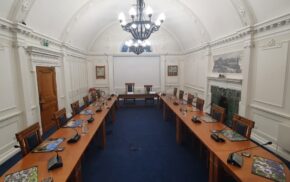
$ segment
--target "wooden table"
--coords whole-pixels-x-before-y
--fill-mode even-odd
[[[119,94],[118,97],[118,104],[120,100],[121,99],[125,99],[123,100],[130,99],[142,99],[149,98],[153,99],[157,98],[157,103],[159,103],[159,95],[156,93],[152,94],[146,93],[136,93],[130,94],[124,93],[126,94]]]
[[[209,153],[209,182],[218,181],[219,176],[218,172],[220,167],[222,167],[226,170],[238,181],[248,181],[252,182],[269,181],[268,179],[252,174],[251,171],[253,160],[253,158],[248,158],[244,157],[244,165],[240,168],[231,165],[227,163],[227,158],[230,153],[250,147],[256,146],[256,144],[250,140],[238,142],[232,142],[224,137],[226,141],[225,143],[218,143],[213,140],[210,136],[212,130],[219,130],[227,128],[224,124],[216,122],[217,123],[207,123],[203,121],[201,124],[196,124],[193,122],[191,120],[193,116],[202,116],[205,114],[203,112],[197,111],[186,112],[186,115],[180,111],[181,105],[174,105],[175,98],[168,96],[160,96],[161,100],[163,104],[163,116],[165,121],[170,109],[176,116],[176,139],[177,143],[181,143],[182,139],[182,125],[185,125],[202,143],[208,149]],[[253,156],[255,155],[281,162],[277,157],[266,150],[260,147],[250,150],[246,150],[251,152]],[[286,181],[290,181],[290,174],[288,169],[285,165]]]
[[[102,145],[104,146],[106,142],[105,119],[107,115],[111,112],[113,120],[115,117],[115,109],[116,97],[113,97],[103,109],[101,112],[98,112],[93,115],[94,122],[88,124],[89,130],[88,134],[81,134],[81,138],[78,142],[73,144],[69,144],[65,141],[69,138],[76,133],[72,128],[61,128],[56,131],[50,138],[66,137],[66,140],[59,146],[63,146],[66,149],[58,154],[62,157],[63,163],[63,167],[50,171],[48,171],[47,166],[48,160],[52,157],[56,155],[54,152],[44,153],[30,153],[20,160],[1,177],[0,181],[4,181],[4,177],[8,174],[35,166],[38,166],[38,178],[40,182],[44,178],[51,176],[55,182],[64,182],[72,178],[76,181],[82,181],[81,176],[81,163],[82,157],[86,149],[90,143],[96,135],[97,131],[100,131],[102,135]],[[87,119],[91,117],[87,115],[77,115],[72,119]],[[96,106],[90,106],[86,109],[96,110]],[[81,128],[76,128],[80,134],[81,132]]]

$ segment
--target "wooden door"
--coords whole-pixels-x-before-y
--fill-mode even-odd
[[[58,110],[57,93],[56,81],[55,68],[49,67],[38,67],[36,68],[37,72],[37,79],[38,87],[39,99],[39,103],[41,115],[41,119],[43,132],[45,132],[56,125],[55,121],[53,119],[53,113],[57,111]]]

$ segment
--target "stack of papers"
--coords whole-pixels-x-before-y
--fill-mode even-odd
[[[93,113],[93,111],[91,110],[84,110],[79,113],[82,115],[92,115]]]
[[[82,123],[82,120],[72,120],[70,121],[65,125],[62,127],[69,128],[73,128],[80,127]]]

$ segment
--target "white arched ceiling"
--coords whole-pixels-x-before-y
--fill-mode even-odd
[[[290,12],[290,0],[279,0],[273,1],[257,0],[253,1],[247,0],[149,0],[144,1],[152,7],[156,13],[165,12],[167,17],[164,27],[171,36],[178,39],[184,49],[199,46],[200,44],[234,32],[245,26],[261,22]],[[0,17],[17,21],[25,20],[28,26],[32,28],[37,32],[50,36],[61,41],[72,43],[75,46],[84,50],[91,46],[97,35],[105,35],[101,32],[106,32],[104,27],[110,27],[110,24],[117,20],[118,13],[121,11],[127,12],[132,4],[136,4],[136,0],[128,0],[126,1],[114,0],[22,0],[1,0],[0,5]]]
[[[262,22],[285,14],[290,13],[290,0],[246,0],[252,8],[255,13],[256,17],[258,22]]]
[[[26,22],[28,26],[32,27],[35,31],[40,32],[52,37],[60,40],[61,36],[60,38],[61,33],[64,29],[67,23],[78,9],[85,4],[85,3],[90,0],[35,0],[34,4],[29,13],[27,16]]]
[[[66,33],[66,38],[65,40],[75,46],[85,47],[86,45],[90,45],[92,39],[98,32],[102,31],[104,26],[105,26],[110,22],[117,22],[118,13],[122,11],[126,11],[130,8],[130,4],[125,4],[123,3],[121,7],[115,0],[108,1],[96,2],[90,7],[86,9],[85,13],[79,12],[82,14],[78,20],[74,22],[73,27],[70,27],[71,31]],[[159,13],[163,12],[167,15],[167,19],[163,25],[169,31],[173,34],[180,39],[180,41],[185,49],[191,48],[195,45],[199,45],[205,42],[204,39],[203,34],[206,34],[204,29],[201,29],[199,22],[189,10],[183,6],[176,0],[167,3],[168,0],[161,0],[157,1],[147,0],[146,2],[152,6],[156,15],[154,18],[156,18]],[[97,12],[95,9],[96,5],[102,7]],[[113,9],[112,14],[108,13],[108,9]],[[161,8],[160,3],[164,4]],[[119,33],[122,31],[120,27]]]
[[[122,30],[119,24],[120,23],[113,23],[111,26],[107,27],[106,31],[104,31],[96,37],[96,38],[93,42],[90,48],[88,49],[90,53],[96,54],[109,53],[120,53],[121,48],[123,44],[126,41],[130,39],[130,37],[128,33],[123,31]],[[157,32],[155,33],[150,37],[150,42],[152,43],[152,47],[154,52],[162,53],[173,52],[179,52],[183,49],[181,46],[180,42],[173,37],[166,29],[162,28]]]
[[[8,19],[8,18],[10,11],[11,8],[13,4],[13,1],[11,0],[5,0],[7,1],[1,0],[0,5],[0,17]]]

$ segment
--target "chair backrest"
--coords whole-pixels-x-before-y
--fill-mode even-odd
[[[79,101],[76,101],[71,104],[72,114],[74,116],[80,113],[80,110]]]
[[[144,85],[145,93],[149,94],[150,92],[151,90],[152,92],[152,85]]]
[[[42,140],[40,134],[40,126],[38,122],[21,131],[15,134],[16,136],[16,138],[19,143],[22,153],[23,157],[24,156],[27,154],[42,142]]]
[[[54,113],[54,120],[56,121],[58,129],[59,128],[60,128],[66,124],[67,122],[66,109],[64,108]]]
[[[237,114],[234,114],[233,117],[232,121],[233,121],[232,125],[232,129],[239,133],[240,134],[248,138],[250,138],[251,134],[252,128],[254,128],[255,122],[251,120],[241,116]]]
[[[181,100],[183,100],[184,92],[185,91],[181,90],[179,92],[179,97],[177,97]]]
[[[176,98],[177,94],[177,88],[174,88],[173,92],[173,96],[175,96]]]
[[[225,109],[215,104],[212,104],[211,111],[211,116],[219,122],[222,122],[223,124],[225,117]]]
[[[88,96],[84,96],[83,99],[85,105],[87,108],[90,104],[89,97]]]
[[[198,97],[197,96],[196,104],[196,108],[200,110],[201,111],[203,111],[204,103],[205,101],[202,99]]]
[[[192,105],[192,104],[194,97],[192,94],[188,93],[187,103],[188,105]]]
[[[126,93],[129,92],[134,92],[134,87],[135,83],[125,83],[126,89]]]

